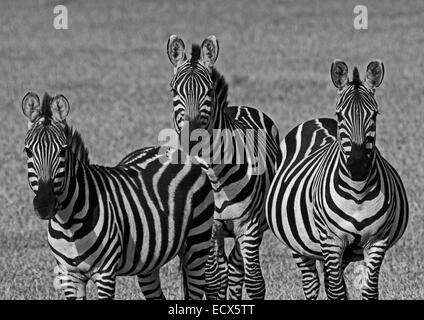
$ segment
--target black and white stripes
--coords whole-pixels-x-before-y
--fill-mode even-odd
[[[214,244],[211,255],[215,257],[224,257],[216,251],[222,250],[221,237],[234,237],[236,243],[228,259],[229,267],[210,266],[209,270],[217,270],[223,274],[228,271],[228,281],[224,281],[217,288],[230,285],[229,298],[241,299],[243,280],[249,298],[260,299],[265,298],[265,285],[259,259],[259,250],[263,233],[267,228],[264,212],[265,198],[276,168],[277,162],[280,156],[278,131],[273,121],[265,114],[254,108],[242,106],[228,106],[227,98],[228,86],[223,76],[213,67],[219,53],[219,45],[214,35],[205,39],[201,46],[193,45],[190,61],[186,58],[184,42],[178,36],[170,36],[167,49],[169,58],[174,67],[174,76],[170,83],[173,92],[174,120],[175,127],[182,141],[182,148],[190,155],[193,160],[202,163],[213,187],[215,198],[215,221]],[[206,147],[198,152],[192,140],[194,133],[202,132]],[[219,276],[211,276],[210,282],[223,278]],[[209,259],[216,262],[225,263],[225,259]],[[189,143],[185,143],[184,139],[190,139]]]
[[[58,264],[57,275],[60,285],[67,298],[85,298],[86,282],[91,279],[96,283],[99,298],[113,298],[115,290],[115,276],[137,274],[140,286],[146,298],[164,298],[160,285],[159,268],[178,254],[181,259],[186,299],[198,299],[203,297],[205,286],[204,270],[209,251],[214,208],[213,194],[210,183],[200,167],[190,163],[178,164],[171,158],[183,156],[177,150],[170,150],[165,154],[159,152],[160,148],[150,147],[137,150],[127,156],[114,168],[89,164],[88,153],[79,135],[64,122],[70,106],[62,95],[51,98],[46,94],[41,106],[36,103],[38,97],[31,93],[23,100],[23,111],[28,117],[34,110],[38,115],[30,120],[30,127],[25,142],[28,158],[28,168],[30,185],[36,194],[34,201],[35,210],[42,218],[49,219],[48,242]],[[54,111],[56,101],[60,104],[60,112]]]
[[[277,237],[291,248],[294,258],[302,273],[304,293],[307,299],[316,299],[319,289],[319,280],[316,267],[316,259],[324,260],[325,286],[328,297],[333,299],[346,298],[346,289],[343,276],[343,272],[349,262],[364,259],[367,271],[362,293],[363,299],[378,298],[378,275],[386,250],[396,243],[404,233],[408,219],[408,203],[403,185],[396,171],[381,155],[375,145],[376,133],[376,120],[378,109],[373,96],[375,88],[380,85],[384,75],[384,66],[379,60],[369,63],[364,83],[359,78],[359,73],[356,67],[353,73],[353,79],[350,83],[347,76],[348,68],[344,62],[334,61],[331,70],[333,82],[339,90],[340,97],[336,107],[337,121],[325,118],[308,121],[296,127],[288,133],[281,145],[283,160],[279,167],[267,198],[267,219],[271,229]]]

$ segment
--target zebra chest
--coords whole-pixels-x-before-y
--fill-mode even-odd
[[[361,246],[374,240],[380,237],[389,218],[389,208],[386,206],[384,194],[380,193],[375,197],[369,201],[358,202],[352,199],[345,199],[341,197],[334,196],[331,202],[328,201],[318,208],[315,208],[317,215],[316,219],[322,223],[324,221],[324,228],[328,232],[335,235],[340,239],[344,239],[347,243],[351,243],[355,242]]]
[[[98,256],[94,254],[88,256],[84,258],[84,254],[88,249],[93,247],[97,239],[96,235],[88,235],[83,238],[75,240],[59,239],[55,239],[49,236],[49,245],[53,248],[54,254],[57,260],[61,262],[61,266],[62,265],[66,266],[67,271],[71,271],[88,272],[93,266],[95,260]],[[56,255],[56,252],[61,253]]]
[[[81,223],[76,223],[69,229],[61,228],[56,222],[50,222],[50,226],[48,234],[48,241],[56,260],[68,271],[85,273],[83,272],[93,271],[93,267],[99,267],[103,261],[99,260],[102,250],[109,245],[110,239],[105,237],[99,239],[99,234],[102,234],[103,221],[101,218],[98,223],[91,229],[86,232],[80,232],[85,226]]]

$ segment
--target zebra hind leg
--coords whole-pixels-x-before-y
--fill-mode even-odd
[[[244,279],[244,268],[243,259],[240,248],[240,244],[236,238],[234,246],[230,254],[229,259],[228,267],[229,271],[228,281],[229,291],[229,300],[242,300],[242,291]]]
[[[265,297],[266,290],[264,278],[261,270],[259,249],[262,241],[262,236],[259,231],[259,227],[257,226],[252,226],[252,228],[246,231],[246,234],[242,235],[239,240],[240,242],[240,247],[243,259],[244,264],[245,282],[245,287],[247,295],[251,299],[259,300],[263,300]]]
[[[292,254],[296,264],[301,271],[303,291],[305,296],[307,300],[313,300],[317,299],[319,292],[320,282],[316,266],[316,260],[300,255],[294,251]]]
[[[190,235],[189,233],[184,251],[180,256],[183,272],[184,299],[189,300],[199,300],[203,298],[206,290],[206,283],[205,278],[207,278],[207,272],[204,271],[207,267],[211,250],[210,243],[210,239],[199,242],[199,238],[207,238],[201,237],[197,234]]]
[[[138,281],[139,286],[143,294],[147,300],[164,300],[165,298],[161,286],[160,277],[159,272],[160,274],[160,270],[159,269],[149,274],[143,274],[137,275]]]

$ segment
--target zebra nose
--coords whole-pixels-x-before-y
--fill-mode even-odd
[[[184,122],[189,125],[189,130],[194,130],[200,128],[201,122],[200,123],[200,118],[198,115],[192,116],[190,116],[187,112],[184,117]]]
[[[368,155],[367,151],[364,144],[359,144],[354,143],[352,146],[349,158],[351,162],[363,162],[367,160],[369,158]]]
[[[369,170],[371,161],[366,149],[364,145],[353,144],[350,154],[347,160],[347,167],[350,172],[352,176],[355,180],[361,180],[366,177]]]
[[[57,206],[57,199],[53,191],[53,184],[51,181],[47,181],[40,180],[38,184],[38,190],[36,195],[33,200],[34,210],[38,216],[42,219],[48,219],[52,217],[55,213]]]

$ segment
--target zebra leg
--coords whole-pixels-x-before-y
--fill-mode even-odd
[[[296,252],[292,252],[292,255],[297,265],[301,272],[302,276],[302,282],[304,294],[307,300],[316,300],[318,296],[319,292],[320,282],[316,266],[316,260],[305,256],[300,255]]]
[[[209,300],[226,299],[227,295],[228,281],[228,268],[227,257],[225,253],[225,245],[224,238],[222,235],[222,229],[223,223],[214,219],[212,231],[210,250],[207,262],[205,268],[206,292],[206,298]]]
[[[217,258],[218,262],[219,282],[218,298],[219,300],[223,300],[227,299],[228,280],[228,264],[227,257],[225,252],[224,239],[222,239],[222,243],[219,245],[218,249],[218,254]]]
[[[54,284],[55,289],[62,291],[65,296],[66,300],[86,300],[86,286],[88,281],[88,277],[78,273],[70,272],[66,271],[60,264],[54,270],[55,275]]]
[[[260,234],[258,225],[255,225],[243,235],[239,239],[240,243],[240,247],[244,263],[245,283],[246,292],[250,299],[264,300],[265,296],[266,289],[265,286],[265,282],[262,273],[260,262],[259,248],[262,240],[262,235]]]
[[[344,260],[342,260],[342,280],[344,289],[346,294],[346,298],[347,300],[350,299],[350,296],[348,291],[347,288],[345,281],[344,272],[347,267],[350,263],[350,261]]]
[[[181,256],[180,254],[183,271],[184,299],[193,300],[198,300],[202,299],[205,293],[207,275],[205,271],[210,256],[211,248],[211,243],[210,239],[199,242],[199,236],[195,233],[191,234],[192,230],[188,235],[186,245]]]
[[[218,299],[222,300],[226,299],[227,295],[228,281],[228,267],[227,258],[225,253],[224,244],[220,245],[217,243],[221,241],[214,241],[211,247],[210,253],[208,259],[205,269],[206,289],[206,299],[216,300]]]
[[[229,256],[229,261],[228,265],[229,273],[228,279],[229,291],[229,300],[242,300],[242,292],[244,277],[244,268],[243,259],[240,248],[240,244],[236,238],[234,246]]]
[[[115,297],[115,293],[116,277],[114,269],[113,271],[101,273],[97,273],[92,276],[92,279],[97,287],[98,297],[99,300],[114,299]]]
[[[218,251],[216,241],[211,241],[211,245],[209,254],[207,262],[205,268],[205,277],[206,285],[205,292],[207,300],[217,300],[219,296],[220,284],[220,278],[218,258]]]
[[[384,240],[373,244],[369,247],[364,249],[364,257],[366,268],[366,273],[365,280],[363,284],[362,295],[363,300],[378,299],[379,295],[378,283],[380,270],[387,248],[387,242]]]
[[[321,241],[321,245],[322,251],[324,258],[324,269],[325,287],[327,295],[329,299],[346,299],[345,283],[343,278],[342,267],[342,258],[344,250],[341,240],[327,238],[323,241]]]
[[[165,298],[161,286],[160,275],[160,271],[159,269],[147,274],[141,274],[137,275],[138,283],[141,290],[147,301],[148,300],[156,299],[159,300],[164,300]]]

